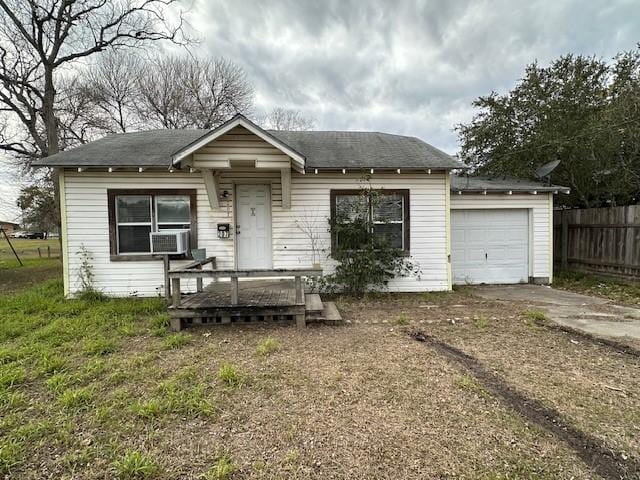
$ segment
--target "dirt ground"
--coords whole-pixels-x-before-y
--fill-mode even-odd
[[[341,301],[341,309],[359,323],[377,321],[407,324],[415,331],[422,331],[468,354],[526,396],[554,409],[572,425],[593,436],[605,446],[619,453],[622,458],[637,457],[640,450],[640,356],[621,352],[583,337],[543,327],[532,321],[526,303],[489,301],[475,296],[468,291],[461,293],[407,297],[403,301],[383,297],[367,309],[363,302]]]

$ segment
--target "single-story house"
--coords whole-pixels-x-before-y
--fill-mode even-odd
[[[328,220],[337,208],[347,208],[366,176],[385,202],[387,220],[380,230],[421,267],[420,276],[396,278],[389,285],[389,290],[410,292],[450,290],[454,283],[552,282],[552,196],[565,188],[514,180],[492,180],[452,175],[452,171],[464,167],[458,160],[417,138],[374,132],[326,131],[266,131],[239,114],[213,130],[156,130],[112,135],[44,159],[40,165],[58,168],[60,181],[65,293],[71,296],[80,289],[81,247],[90,254],[95,287],[111,295],[160,295],[163,288],[163,265],[154,252],[175,251],[172,263],[187,262],[192,248],[204,248],[221,269],[307,268],[318,262],[326,273],[334,268]]]
[[[4,231],[7,235],[11,235],[16,231],[19,229],[19,224],[14,222],[4,221],[0,220],[0,229],[4,230]]]

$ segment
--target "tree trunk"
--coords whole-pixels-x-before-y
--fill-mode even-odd
[[[43,152],[43,157],[51,156],[59,152],[59,139],[58,124],[55,112],[55,87],[53,79],[53,68],[49,65],[45,65],[45,85],[43,97],[43,107],[42,116],[46,131],[47,145],[46,152]],[[52,180],[54,184],[55,200],[58,207],[57,225],[59,234],[60,260],[63,261],[64,252],[63,251],[61,220],[59,174],[56,168],[52,175]]]
[[[43,156],[50,156],[59,152],[59,146],[58,123],[55,114],[55,96],[56,92],[53,80],[53,70],[51,66],[47,65],[44,72],[45,84],[43,99],[43,107],[42,116],[46,132],[47,142],[47,151],[43,152]]]

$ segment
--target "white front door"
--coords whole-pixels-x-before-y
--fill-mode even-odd
[[[271,226],[271,208],[270,185],[252,184],[253,185],[236,185],[236,231],[237,263],[238,269],[272,269]]]
[[[452,270],[454,283],[459,284],[469,283],[474,284],[484,283],[491,284],[524,283],[528,281],[529,263],[529,240],[528,209],[480,209],[478,210],[451,210],[451,218]]]

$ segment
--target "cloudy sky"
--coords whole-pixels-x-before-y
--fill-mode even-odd
[[[493,90],[504,92],[514,85],[526,65],[535,60],[545,64],[562,54],[570,52],[609,58],[619,51],[631,49],[640,39],[640,9],[637,0],[492,0],[387,1],[381,0],[268,1],[186,0],[190,6],[189,19],[202,41],[193,51],[199,55],[224,56],[241,65],[255,87],[257,110],[267,110],[275,106],[298,109],[315,119],[317,129],[372,130],[414,135],[452,154],[457,152],[457,139],[453,127],[472,118],[471,100]],[[12,200],[19,179],[10,180],[8,170],[0,168],[0,214]]]

